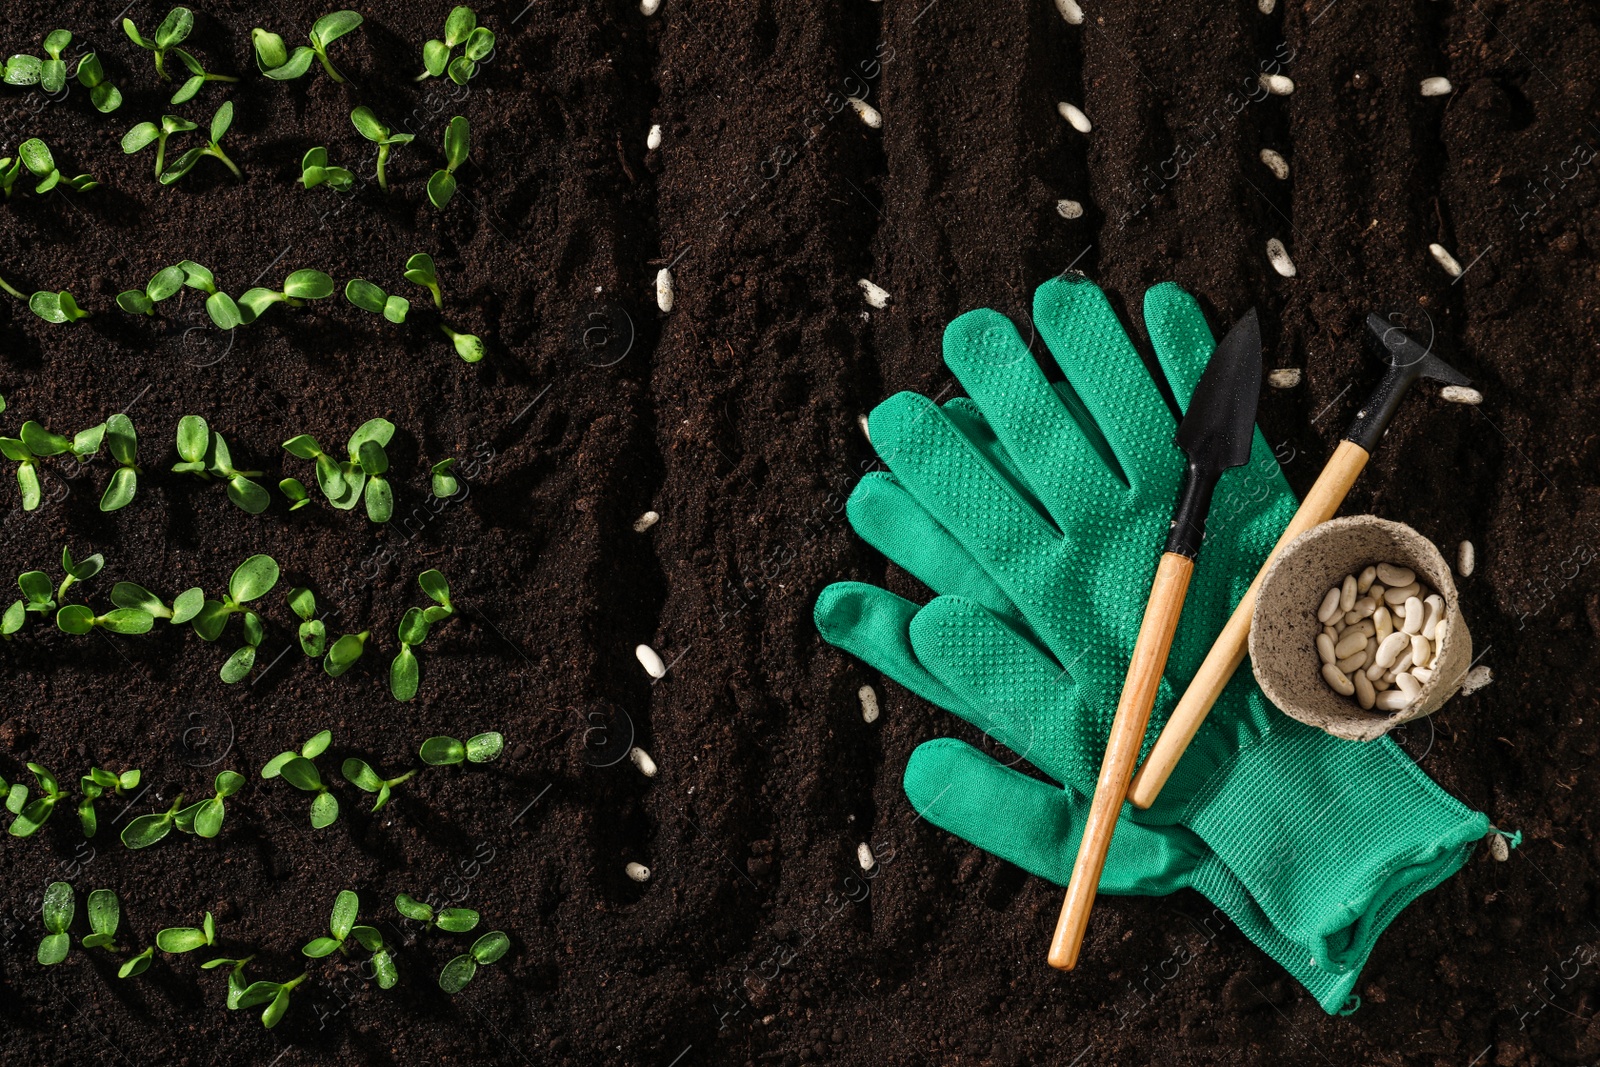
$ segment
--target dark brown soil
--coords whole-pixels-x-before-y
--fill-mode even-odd
[[[353,80],[270,83],[255,75],[249,29],[263,19],[294,43],[325,7],[207,4],[187,46],[238,84],[172,110],[111,5],[16,2],[1,16],[8,53],[64,24],[97,50],[128,102],[99,116],[76,87],[59,103],[20,88],[0,91],[6,149],[40,135],[69,175],[88,171],[104,186],[38,197],[30,181],[0,210],[0,274],[23,290],[69,288],[96,317],[72,327],[37,320],[19,301],[2,302],[4,433],[32,417],[61,432],[128,410],[141,434],[143,478],[133,506],[108,516],[95,507],[110,468],[48,463],[47,504],[24,514],[8,472],[0,501],[7,574],[101,551],[106,571],[84,588],[106,608],[118,579],[166,594],[201,583],[213,597],[254,551],[283,564],[262,664],[247,684],[223,686],[216,674],[236,638],[205,646],[185,627],[138,638],[68,637],[37,621],[5,649],[0,771],[10,781],[33,759],[73,781],[91,766],[140,766],[148,786],[124,818],[204,793],[220,768],[251,778],[215,841],[176,838],[130,853],[108,825],[84,845],[69,807],[32,840],[5,839],[0,1063],[1562,1063],[1599,1057],[1595,808],[1598,31],[1590,6],[1434,3],[1091,4],[1088,22],[1067,26],[1048,0],[832,1],[819,6],[672,0],[652,20],[630,2],[490,4],[480,12],[501,45],[469,88],[415,81],[421,41],[440,32],[448,4],[386,2],[332,52]],[[1490,688],[1456,701],[1403,738],[1440,783],[1526,840],[1506,865],[1481,856],[1398,918],[1356,990],[1351,1018],[1329,1017],[1207,904],[1184,894],[1100,901],[1084,962],[1060,975],[1044,964],[1060,891],[917,821],[898,777],[913,746],[941,733],[977,738],[954,720],[818,641],[811,606],[827,582],[877,579],[922,594],[850,533],[841,503],[872,458],[855,418],[895,390],[953,387],[938,355],[941,326],[959,311],[987,305],[1022,316],[1035,285],[1069,266],[1099,281],[1125,308],[1166,278],[1199,293],[1219,325],[1257,304],[1276,366],[1304,367],[1306,383],[1262,403],[1263,427],[1303,493],[1372,381],[1360,317],[1397,307],[1484,389],[1482,408],[1444,404],[1425,387],[1407,405],[1345,508],[1404,520],[1446,546],[1478,545],[1478,572],[1460,584]],[[285,1021],[264,1032],[252,1012],[229,1012],[206,953],[161,957],[141,978],[119,981],[112,956],[75,948],[65,965],[35,964],[39,894],[50,880],[115,889],[124,901],[124,947],[214,913],[226,955],[256,952],[251,972],[285,980],[306,966],[297,947],[323,931],[334,894],[361,892],[363,914],[400,942],[401,985],[381,992],[339,958],[312,963]],[[381,414],[399,427],[391,450],[401,515],[386,529],[321,505],[249,518],[221,488],[167,473],[181,415],[204,415],[246,466],[311,480],[278,443],[309,431],[328,445]],[[417,306],[393,327],[335,298],[224,335],[211,328],[193,290],[138,320],[115,309],[118,292],[186,257],[210,266],[226,290],[275,282],[292,269],[329,271],[403,293]],[[391,775],[429,734],[501,729],[509,754],[500,763],[423,772],[374,817],[367,796],[336,782],[345,815],[313,832],[305,796],[255,773],[269,757],[320,729]],[[118,148],[123,131],[169,110],[204,123],[224,98],[239,110],[225,145],[247,179],[240,185],[211,159],[171,189]],[[395,892],[455,899],[513,937],[513,953],[448,998],[434,983],[465,938],[417,933],[394,916]],[[300,156],[325,144],[334,162],[367,172],[348,113],[357,103],[419,134],[394,153],[391,195],[296,186]],[[449,576],[460,611],[422,649],[423,689],[402,705],[387,692],[395,626],[429,566]],[[339,633],[371,627],[375,645],[350,675],[329,679],[295,647],[283,592],[307,584]],[[401,277],[416,250],[436,256],[450,321],[484,336],[491,355],[476,367],[454,356]],[[445,121],[463,113],[474,129],[460,195],[441,213],[425,203]],[[426,468],[447,455],[470,468],[470,495],[441,507],[429,503]],[[1259,99],[1253,76],[1273,62],[1296,81],[1293,96]],[[1265,241],[1278,237],[1300,269],[1282,279],[1267,265]],[[651,279],[672,263],[677,307],[662,317]],[[673,667],[650,685],[632,649],[657,647]],[[1081,103],[1096,128],[1078,135],[1055,114],[1059,100]],[[649,749],[661,772],[652,781],[621,757],[631,740]],[[870,131],[842,102],[862,92],[884,111]],[[856,280],[868,277],[894,296],[883,312],[865,308]],[[1428,256],[1437,240],[1470,267],[1458,282]],[[862,723],[856,689],[883,693],[883,717]],[[1270,145],[1291,160],[1278,182],[1256,159]],[[863,881],[856,845],[874,842],[878,874]],[[1423,99],[1418,83],[1447,76],[1455,92]],[[625,877],[631,859],[653,868],[646,886]],[[147,34],[164,6],[134,5]],[[663,519],[636,535],[631,522],[649,507]],[[1082,201],[1084,218],[1065,221],[1061,198]]]

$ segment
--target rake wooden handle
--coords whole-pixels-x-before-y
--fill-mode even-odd
[[[1170,551],[1161,557],[1118,705],[1075,864],[1049,952],[1050,966],[1070,970],[1075,966],[1115,826],[1155,700],[1194,567],[1193,559]]]
[[[1128,791],[1127,799],[1141,810],[1151,807],[1218,697],[1245,658],[1256,597],[1263,575],[1284,548],[1306,531],[1334,516],[1371,454],[1351,440],[1342,441],[1273,548],[1189,684]]]

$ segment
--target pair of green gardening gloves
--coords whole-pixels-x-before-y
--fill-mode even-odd
[[[1042,783],[954,738],[933,739],[914,750],[903,785],[918,814],[939,826],[1058,885],[1068,882],[1110,727],[1185,467],[1170,410],[1100,289],[1080,277],[1061,277],[1037,290],[1033,320],[1067,381],[1051,384],[1007,318],[988,310],[955,319],[944,334],[944,359],[969,395],[941,405],[914,393],[898,393],[871,412],[868,433],[888,470],[863,477],[847,504],[850,523],[865,539],[937,594],[923,607],[869,584],[845,582],[824,589],[814,611],[822,637],[998,740],[1063,787]],[[1345,742],[1284,716],[1269,704],[1246,669],[1234,677],[1150,811],[1124,806],[1099,888],[1101,893],[1158,895],[1189,886],[1207,896],[1332,1012],[1343,1007],[1379,934],[1406,904],[1456,871],[1488,829],[1487,820],[1438,789],[1392,741]],[[1224,475],[1145,741],[1152,740],[1298,505],[1259,431],[1249,464]],[[1144,314],[1150,341],[1180,405],[1184,407],[1216,344],[1199,308],[1183,290],[1166,283],[1146,292]]]

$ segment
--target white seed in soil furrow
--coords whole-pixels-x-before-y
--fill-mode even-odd
[[[1290,173],[1289,163],[1281,154],[1271,148],[1262,148],[1259,154],[1260,161],[1265,165],[1277,180],[1287,180]]]
[[[863,278],[858,280],[858,286],[862,289],[865,299],[870,306],[881,309],[887,306],[891,300],[890,294],[886,290],[867,279]]]
[[[1460,691],[1461,695],[1468,695],[1481,689],[1491,683],[1493,679],[1492,672],[1488,666],[1480,665],[1470,669],[1463,680]]]
[[[1387,588],[1403,587],[1416,581],[1416,572],[1412,569],[1388,563],[1381,563],[1376,565],[1375,570],[1376,580],[1381,582]]]
[[[1333,663],[1337,660],[1336,647],[1332,637],[1325,633],[1317,634],[1316,642],[1319,658],[1323,663]]]
[[[1439,243],[1430,243],[1428,247],[1431,254],[1438,264],[1453,278],[1460,277],[1464,270],[1454,256]]]
[[[873,129],[881,128],[883,121],[881,113],[874,107],[861,98],[852,96],[848,98],[848,102],[866,126]]]
[[[1058,103],[1058,112],[1078,133],[1087,134],[1092,131],[1092,125],[1086,114],[1080,109],[1071,103],[1063,101]]]
[[[1359,672],[1352,678],[1358,703],[1363,710],[1371,710],[1375,704],[1376,691],[1371,680],[1367,676],[1365,672]]]
[[[625,872],[628,878],[636,882],[641,883],[648,881],[652,873],[649,868],[636,862],[629,862],[625,867]]]
[[[1403,709],[1411,703],[1411,699],[1403,691],[1396,690],[1386,690],[1377,694],[1375,700],[1375,705],[1378,710],[1387,711],[1397,711]]]
[[[880,712],[877,694],[870,685],[862,685],[858,691],[858,696],[864,722],[871,724],[878,719]]]
[[[1278,389],[1291,389],[1301,384],[1303,373],[1300,368],[1281,368],[1271,371],[1267,376],[1267,381],[1270,387]]]
[[[662,128],[658,123],[650,127],[647,136],[647,150],[655,150],[660,147],[662,140]]]
[[[643,15],[648,17],[655,15],[661,4],[661,0],[640,0],[640,10]]]
[[[672,310],[674,302],[674,284],[672,275],[669,269],[663,268],[658,271],[655,281],[655,291],[657,304],[660,311],[667,313]]]
[[[1498,833],[1492,831],[1489,835],[1489,849],[1492,859],[1497,862],[1505,862],[1509,860],[1510,854],[1510,848],[1505,838]]]
[[[1266,91],[1273,95],[1285,96],[1294,93],[1295,83],[1288,77],[1283,75],[1263,73],[1259,78],[1259,82]]]
[[[1085,18],[1084,13],[1076,0],[1055,0],[1055,5],[1058,11],[1067,23],[1073,25],[1079,25],[1083,23]]]
[[[649,754],[641,748],[635,746],[629,750],[629,759],[645,777],[654,777],[657,772],[657,766]]]
[[[871,441],[868,417],[864,414],[858,414],[858,424],[863,435],[867,440],[870,446]]]
[[[1355,692],[1354,683],[1334,665],[1324,663],[1321,674],[1332,689],[1344,696],[1352,696]]]
[[[1272,238],[1267,241],[1267,255],[1273,268],[1280,276],[1288,278],[1296,276],[1297,270],[1284,245],[1278,238]]]
[[[1071,220],[1083,217],[1083,208],[1080,202],[1069,199],[1061,199],[1056,202],[1056,210],[1062,218]]]
[[[1262,15],[1271,15],[1276,8],[1276,0],[1258,0],[1258,9]]]
[[[1455,385],[1446,385],[1440,391],[1440,398],[1448,402],[1475,406],[1482,403],[1483,397],[1480,391],[1470,387]]]
[[[634,522],[632,527],[635,533],[643,533],[652,527],[659,521],[660,517],[658,513],[652,510],[644,513]]]
[[[1420,85],[1421,95],[1425,97],[1436,97],[1450,95],[1453,90],[1453,86],[1447,78],[1437,76],[1423,79]]]
[[[641,644],[636,647],[635,654],[639,662],[653,679],[659,679],[665,676],[667,669],[661,658],[653,648],[645,644]]]
[[[1341,590],[1336,586],[1326,594],[1317,614],[1319,622],[1326,624],[1331,623],[1340,612],[1340,602]]]
[[[1458,547],[1457,566],[1458,574],[1463,577],[1471,576],[1475,568],[1475,548],[1472,542],[1463,540]]]
[[[858,844],[857,852],[858,864],[865,873],[869,871],[875,866],[876,861],[870,845],[865,841]]]

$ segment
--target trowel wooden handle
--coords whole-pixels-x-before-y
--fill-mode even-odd
[[[1140,809],[1151,807],[1205,718],[1246,655],[1255,600],[1263,575],[1284,548],[1306,531],[1334,516],[1371,454],[1350,440],[1343,440],[1337,448],[1264,563],[1195,674],[1130,787],[1126,798]]]
[[[1075,966],[1112,836],[1165,667],[1194,566],[1192,558],[1171,551],[1161,557],[1119,701],[1080,846],[1049,953],[1050,966],[1069,970]]]

